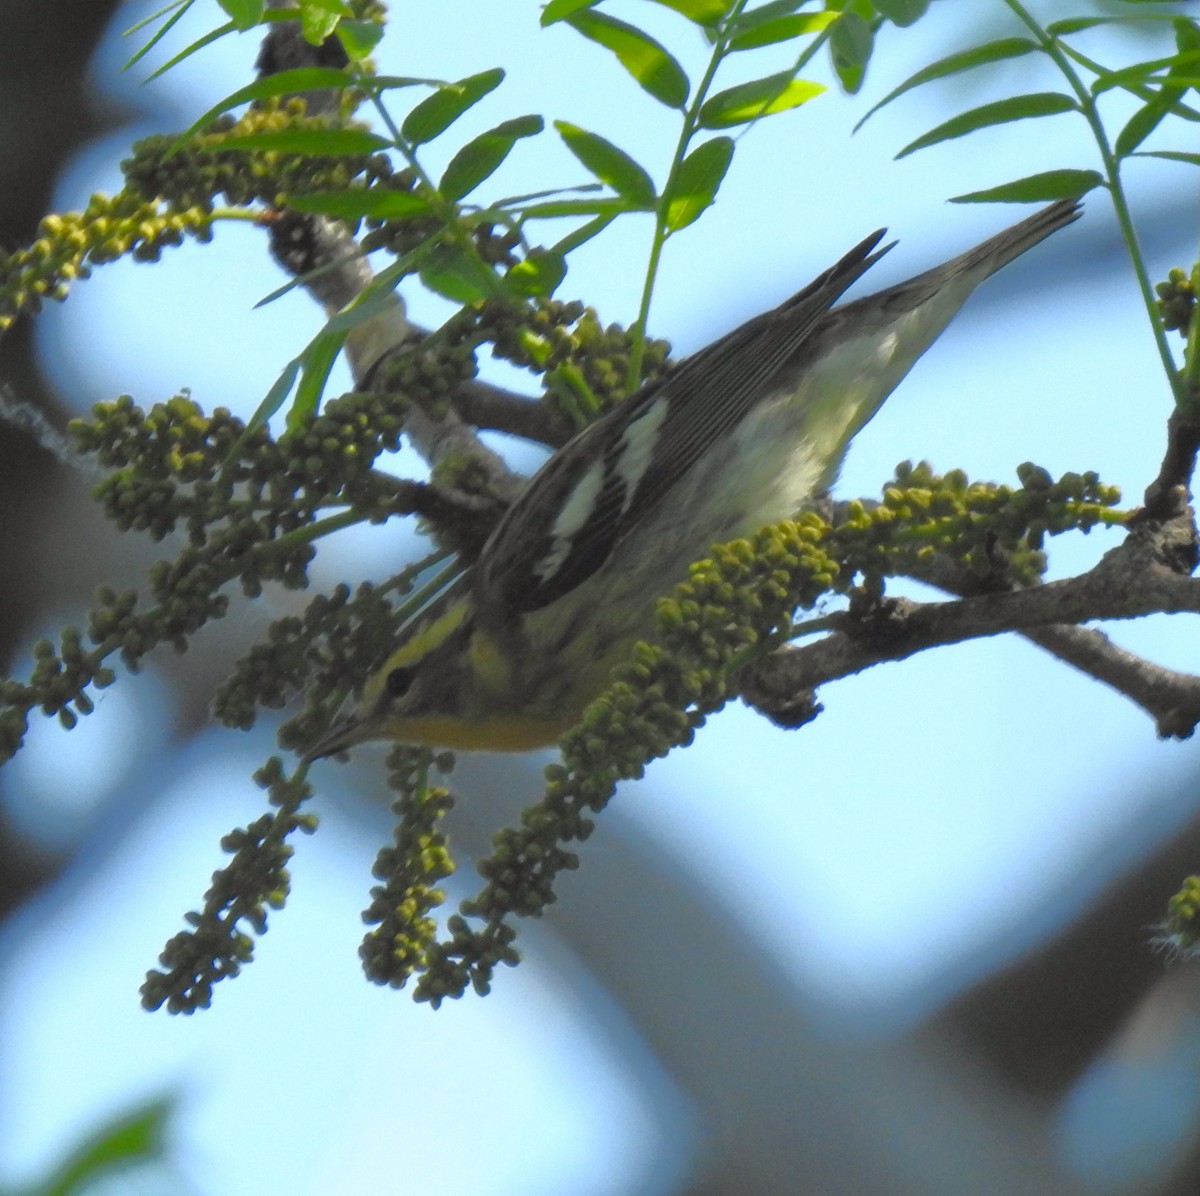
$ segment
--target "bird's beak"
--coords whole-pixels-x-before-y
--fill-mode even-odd
[[[304,761],[308,763],[343,752],[361,742],[368,736],[364,734],[367,721],[361,712],[355,712],[332,727],[304,756]]]

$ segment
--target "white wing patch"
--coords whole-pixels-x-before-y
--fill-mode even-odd
[[[551,529],[552,545],[534,569],[541,582],[548,582],[562,567],[570,553],[579,532],[591,518],[603,487],[606,471],[603,457],[593,462],[578,480],[559,512]]]
[[[659,433],[667,415],[669,400],[665,395],[660,397],[640,416],[629,424],[622,434],[620,450],[615,463],[616,474],[623,483],[622,514],[628,511],[640,482],[653,458],[659,439]]]

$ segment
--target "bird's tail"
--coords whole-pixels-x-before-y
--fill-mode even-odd
[[[935,274],[972,274],[982,270],[979,281],[993,273],[1053,233],[1078,219],[1083,214],[1079,199],[1064,199],[1053,203],[980,244],[966,253],[931,272]]]
[[[1077,199],[1064,199],[1054,203],[992,237],[957,257],[897,285],[842,306],[833,313],[840,320],[867,333],[890,324],[906,315],[924,309],[920,332],[912,330],[920,344],[914,346],[914,359],[928,347],[979,284],[1001,268],[1058,230],[1079,218],[1083,211]]]

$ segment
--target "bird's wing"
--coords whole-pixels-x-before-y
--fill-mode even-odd
[[[666,378],[644,389],[580,433],[545,464],[501,520],[475,565],[476,584],[483,606],[497,600],[503,608],[527,613],[550,604],[593,574],[610,555],[615,545],[661,502],[683,475],[762,398],[776,372],[802,345],[836,301],[891,245],[875,249],[884,234],[881,229],[861,242],[832,267],[776,309],[753,318],[679,364]]]

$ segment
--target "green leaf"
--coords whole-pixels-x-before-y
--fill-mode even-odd
[[[727,29],[731,35],[739,34],[763,24],[772,22],[783,16],[792,14],[805,5],[809,0],[769,0],[769,2],[752,9],[744,10],[731,21]],[[835,20],[838,13],[833,11],[832,15]]]
[[[255,26],[260,22],[265,6],[264,0],[219,0],[220,6],[230,18],[234,26],[240,31],[245,31]]]
[[[733,138],[718,136],[700,145],[683,160],[674,174],[663,197],[665,224],[668,234],[678,231],[694,222],[714,201],[718,190],[729,168],[734,150]]]
[[[415,264],[430,251],[433,242],[431,237],[399,258],[376,275],[367,289],[358,295],[333,316],[297,357],[287,364],[225,456],[219,481],[226,484],[243,448],[259,427],[264,426],[286,400],[299,374],[304,371],[297,397],[288,413],[287,428],[294,430],[316,411],[329,370],[349,335],[361,324],[396,305],[394,289]]]
[[[1170,111],[1175,98],[1173,94],[1160,94],[1137,110],[1121,130],[1114,143],[1114,152],[1118,158],[1123,158],[1135,151]]]
[[[342,19],[354,16],[352,10],[341,0],[300,0],[301,33],[305,40],[313,45],[320,45],[333,33]]]
[[[387,139],[363,129],[341,128],[287,128],[245,134],[215,136],[198,144],[197,148],[202,152],[213,153],[229,150],[243,150],[255,152],[287,152],[316,156],[332,156],[372,154],[391,147],[392,143]]]
[[[652,211],[657,201],[657,192],[651,177],[635,160],[618,147],[601,136],[564,121],[555,121],[555,127],[567,147],[583,166],[604,183],[639,207]]]
[[[961,203],[984,202],[1041,202],[1080,196],[1104,184],[1103,176],[1094,170],[1058,169],[1033,175],[986,190],[953,197],[950,202]]]
[[[722,20],[733,6],[733,0],[656,0],[656,2],[675,11],[700,26],[710,26]]]
[[[387,90],[410,87],[416,85],[421,85],[439,88],[451,85],[440,79],[403,76],[369,75],[363,75],[358,78],[359,85],[373,93],[380,93]]]
[[[505,289],[520,296],[550,296],[561,283],[566,273],[566,264],[561,254],[553,250],[535,249],[509,271],[504,280]]]
[[[1170,13],[1145,13],[1136,15],[1119,16],[1068,18],[1048,24],[1045,28],[1047,33],[1057,37],[1091,29],[1099,26],[1129,24],[1144,24],[1148,22],[1175,20]]]
[[[419,145],[434,139],[480,100],[496,88],[506,76],[502,68],[494,68],[441,87],[416,105],[402,123],[402,136],[413,145]]]
[[[1177,151],[1139,151],[1131,156],[1142,157],[1148,157],[1180,162],[1200,166],[1200,153],[1188,153]]]
[[[596,182],[590,182],[574,186],[550,188],[503,197],[494,201],[482,214],[494,210],[499,211],[504,209],[518,207],[531,201],[555,196],[578,193],[598,193],[603,189],[601,184]]]
[[[1144,78],[1163,68],[1169,68],[1172,76],[1179,72],[1185,63],[1200,62],[1200,49],[1181,53],[1170,57],[1157,59],[1134,64],[1116,71],[1106,71],[1096,79],[1091,88],[1093,95],[1098,95],[1115,87],[1122,87],[1144,81],[1148,83],[1165,82],[1166,80],[1153,80]]]
[[[606,198],[593,200],[555,200],[531,205],[523,209],[521,213],[524,218],[553,218],[583,216],[614,216],[627,211],[635,210],[622,198],[614,199]]]
[[[1112,17],[1075,17],[1048,23],[1045,27],[1045,33],[1055,38],[1086,30],[1093,27],[1117,21],[1127,20],[1130,18]]]
[[[565,257],[576,249],[602,232],[621,213],[615,212],[597,216],[563,238],[552,247],[551,251],[561,257]]]
[[[540,133],[545,125],[542,118],[536,115],[527,115],[506,121],[473,139],[455,154],[439,181],[438,190],[448,199],[458,201],[495,172],[508,155],[517,140]]]
[[[175,1],[124,30],[122,36],[128,37],[150,24],[173,9],[172,15],[162,23],[146,43],[133,54],[122,66],[122,71],[128,70],[150,52],[169,32],[187,12],[195,0],[173,0]]]
[[[434,247],[422,264],[419,275],[425,286],[434,292],[461,304],[469,303],[486,298],[495,292],[497,280],[493,274],[490,281],[484,276],[489,273],[476,258],[457,245],[442,243]]]
[[[1109,16],[1107,17],[1084,17],[1068,18],[1049,23],[1045,28],[1046,32],[1052,36],[1058,38],[1104,25],[1136,22],[1148,19],[1144,17],[1128,16]]]
[[[159,1098],[109,1121],[80,1145],[36,1188],[38,1196],[68,1196],[104,1188],[115,1191],[122,1187],[114,1172],[163,1160],[166,1156],[167,1123],[176,1111],[179,1102],[174,1098]]]
[[[1059,93],[1033,93],[1013,97],[980,106],[947,121],[904,147],[896,156],[897,160],[926,147],[948,140],[957,138],[979,129],[1024,119],[1054,115],[1070,111],[1078,111],[1078,105],[1072,97]]]
[[[1200,49],[1200,24],[1193,20],[1182,18],[1176,18],[1173,22],[1173,27],[1175,32],[1177,49],[1182,53]]]
[[[699,120],[700,126],[713,129],[730,127],[801,105],[826,91],[825,85],[811,81],[792,78],[790,71],[777,74],[730,88],[711,97],[702,105]]]
[[[328,321],[324,327],[309,343],[296,360],[302,371],[295,398],[287,416],[287,427],[293,431],[318,410],[331,371],[347,340],[356,328],[395,307],[397,302],[394,291],[399,271],[389,277],[384,272],[377,276],[370,288],[354,299]]]
[[[342,331],[334,334],[323,332],[313,339],[298,360],[301,367],[301,375],[295,398],[288,412],[287,425],[290,430],[296,428],[317,411],[331,372],[344,346],[347,333]]]
[[[855,94],[861,85],[874,44],[874,35],[869,24],[857,13],[847,11],[841,13],[835,23],[831,26],[829,43],[832,62],[844,89],[850,94]]]
[[[908,27],[924,16],[928,8],[929,0],[873,0],[875,9],[882,15],[898,27]]]
[[[284,283],[256,301],[253,309],[264,308],[297,288],[307,287],[316,280],[336,270],[340,270],[357,262],[361,255],[355,250],[322,262],[312,269],[291,277]]]
[[[429,212],[430,200],[409,192],[378,186],[367,188],[354,188],[287,197],[287,206],[294,210],[352,221],[364,218],[389,219],[402,219]]]
[[[600,0],[552,0],[544,6],[540,20],[540,24],[545,27],[564,20],[582,9],[593,7]]]
[[[687,101],[691,86],[686,74],[672,55],[659,43],[630,24],[590,10],[580,10],[568,18],[568,23],[586,38],[610,50],[644,90],[669,108],[682,109]]]
[[[787,15],[757,24],[733,37],[729,43],[729,50],[734,52],[748,50],[793,39],[810,34],[823,32],[838,18],[836,13],[827,11],[822,13]]]
[[[337,36],[351,62],[360,62],[367,58],[383,38],[384,27],[380,22],[365,20],[342,20],[336,30]]]
[[[927,83],[987,64],[1021,56],[1040,49],[1036,42],[1024,38],[1012,37],[997,40],[945,57],[916,72],[886,95],[867,112],[855,126],[855,132],[875,113],[909,90]]]
[[[192,55],[230,33],[236,32],[236,26],[231,22],[227,22],[197,39],[175,55],[155,70],[147,77],[146,82],[156,79]]]
[[[299,375],[302,362],[298,357],[291,360],[284,368],[252,415],[239,440],[245,440],[250,433],[265,425],[286,401],[292,390]],[[237,447],[236,443],[227,460],[232,463]]]
[[[122,31],[122,37],[128,37],[158,21],[169,13],[174,13],[169,19],[173,23],[191,6],[194,0],[171,0],[171,2],[143,17]]]

